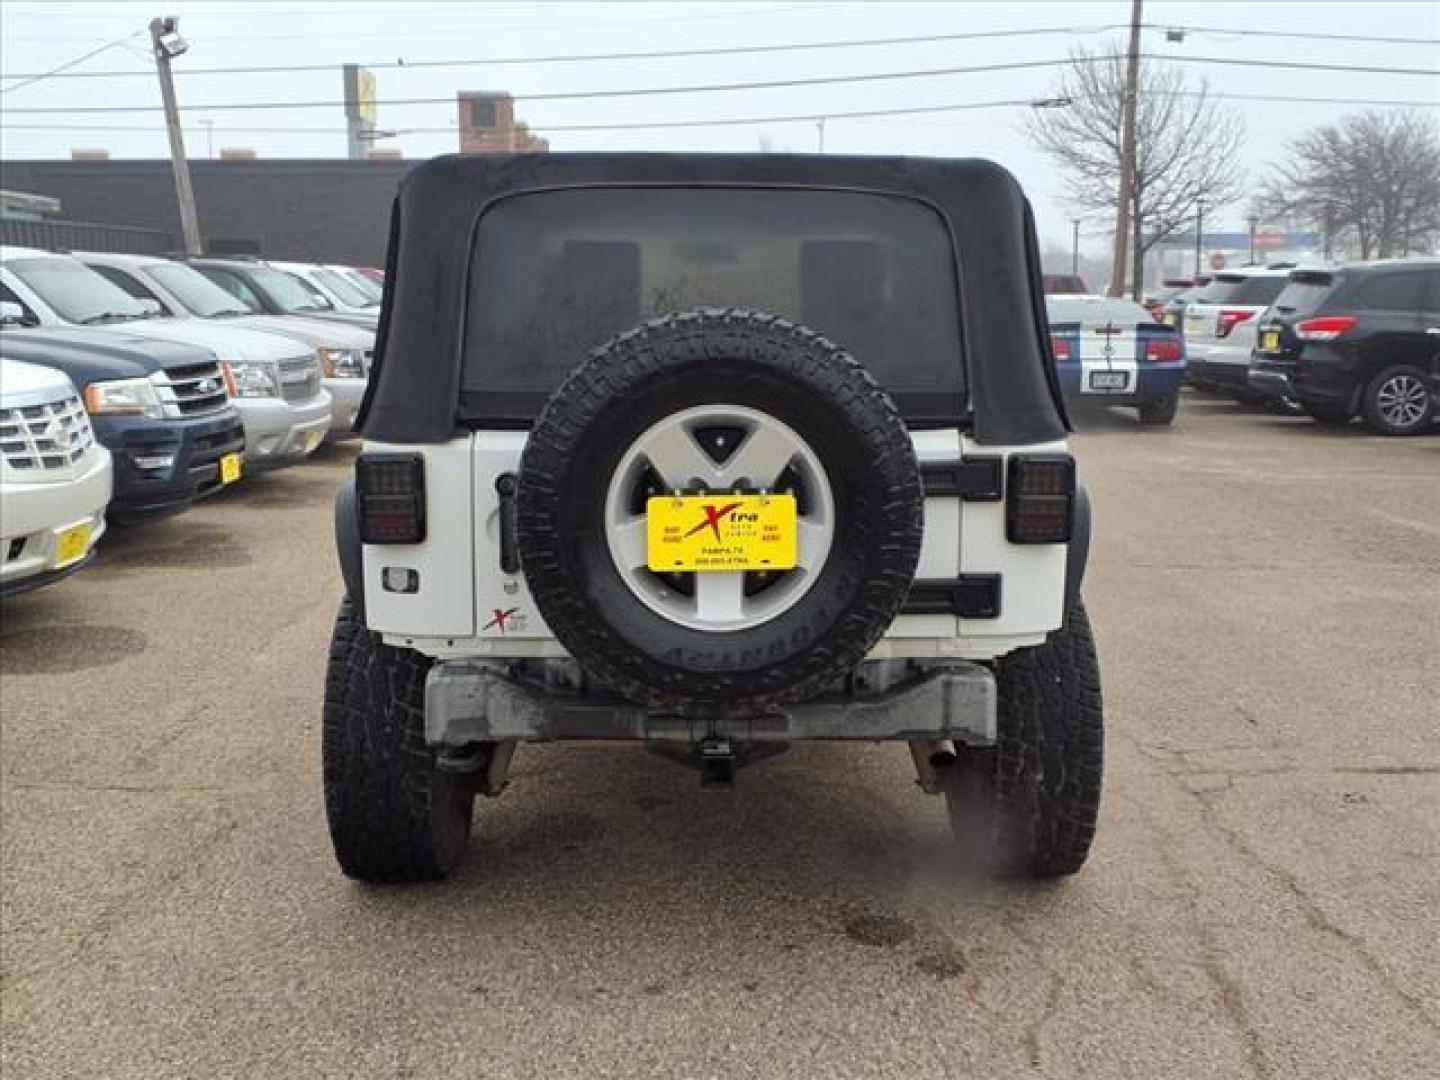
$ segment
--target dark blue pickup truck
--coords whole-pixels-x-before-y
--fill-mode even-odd
[[[122,525],[179,511],[239,478],[244,437],[239,415],[229,399],[223,370],[215,355],[201,347],[169,341],[83,329],[24,329],[7,326],[0,334],[0,355],[62,370],[80,390],[98,440],[113,453],[114,489],[107,515],[111,521]]]

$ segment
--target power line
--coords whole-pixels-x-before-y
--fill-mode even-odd
[[[21,80],[13,85],[0,88],[0,94],[11,92],[42,80],[64,75],[68,70],[101,53],[122,45],[130,39],[146,32],[142,30],[136,31],[102,45],[48,71],[26,76],[12,76]],[[126,75],[139,74],[150,74],[146,72],[127,72]]]
[[[1236,28],[1204,27],[1173,24],[1147,24],[1145,28],[1154,31],[1178,30],[1190,33],[1243,37],[1260,37],[1275,40],[1299,39],[1432,46],[1440,45],[1440,38],[1412,38],[1315,32],[1301,32],[1287,28],[1283,30],[1267,30],[1251,28]]]
[[[325,36],[330,39],[427,37],[432,36],[452,37],[467,33],[490,35],[507,32],[544,31],[605,28],[743,18],[808,11],[839,6],[833,3],[802,3],[763,9],[747,9],[741,5],[723,5],[730,10],[722,12],[602,21],[515,25],[486,25],[478,23],[462,27],[432,27],[427,29],[355,30],[326,31]],[[227,40],[293,40],[296,35],[292,33],[226,34]],[[15,41],[45,42],[54,41],[53,37],[20,37],[9,39]]]
[[[1041,28],[819,42],[590,54],[566,54],[531,57],[498,57],[411,61],[400,60],[360,64],[370,70],[446,68],[454,67],[528,65],[686,58],[748,54],[762,54],[969,40],[1102,33],[1117,28],[1117,23],[1088,26]],[[335,63],[203,68],[176,71],[177,76],[221,75],[334,71]],[[72,72],[67,78],[129,77],[148,73],[129,71]],[[3,76],[17,79],[24,76]]]
[[[558,92],[517,95],[517,100],[530,102],[718,92],[722,91],[791,88],[803,86],[847,84],[1052,67],[1073,63],[1070,58],[958,67],[807,78],[649,88],[602,89],[588,91]],[[344,102],[336,100],[310,101],[235,103],[215,103],[185,107],[184,111],[192,112],[343,107]],[[141,112],[159,111],[159,106],[37,107],[6,109],[11,113],[75,114]],[[452,95],[447,97],[403,98],[376,101],[378,106],[451,104],[457,99]],[[1098,57],[1087,62],[1098,62]]]
[[[1003,100],[865,110],[831,111],[797,114],[562,125],[534,125],[531,130],[543,134],[721,126],[734,126],[860,119],[934,114],[1004,107],[1034,107],[1033,99],[1008,99]],[[1380,107],[1440,107],[1436,102],[1398,99],[1321,98],[1278,95],[1206,93],[1186,91],[1175,96],[1231,100],[1360,105]],[[7,124],[0,129],[56,131],[94,131],[140,133],[160,133],[165,129],[155,125],[75,124]],[[344,135],[344,127],[261,127],[239,126],[220,129],[230,134],[323,135]],[[455,134],[456,128],[448,127],[400,127],[396,135],[435,134]],[[199,127],[189,127],[189,131],[201,131]]]
[[[528,102],[580,100],[788,88],[807,86],[868,83],[965,74],[989,73],[1054,67],[1082,63],[1109,63],[1112,59],[1106,55],[961,67],[939,68],[810,78],[646,88],[605,89],[515,95],[517,100]],[[1145,56],[1146,60],[1299,70],[1436,77],[1440,70],[1290,61],[1267,61],[1212,57],[1185,57]],[[344,102],[332,99],[320,101],[296,101],[200,104],[184,107],[185,112],[252,111],[342,107]],[[160,106],[41,107],[12,108],[4,111],[15,114],[104,114],[160,111]],[[400,106],[450,104],[456,100],[453,96],[381,100],[377,104]]]
[[[359,65],[374,70],[432,69],[477,66],[503,66],[626,61],[751,54],[758,55],[789,52],[949,42],[953,41],[1104,33],[1120,28],[1122,24],[1104,24],[909,36],[838,41],[588,54],[565,54],[524,57],[490,57],[407,61],[403,60],[370,62]],[[284,65],[258,65],[188,69],[176,72],[177,77],[334,71],[334,62]],[[1308,34],[1284,31],[1284,37],[1424,45],[1440,45],[1440,38],[1414,40],[1362,35]],[[1149,24],[1145,28],[1152,31],[1180,30],[1195,33],[1274,38],[1279,32]],[[117,78],[147,76],[147,71],[113,71],[69,72],[59,78]],[[0,76],[0,78],[31,78],[24,75]],[[1172,56],[1164,58],[1184,61],[1184,57]],[[38,77],[54,77],[53,71]]]

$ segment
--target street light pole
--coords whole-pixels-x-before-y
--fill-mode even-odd
[[[1075,217],[1072,221],[1073,230],[1072,237],[1072,276],[1078,277],[1079,238],[1081,219]]]
[[[1125,93],[1122,105],[1122,139],[1119,188],[1117,200],[1111,282],[1108,295],[1116,297],[1124,296],[1128,259],[1128,245],[1131,226],[1130,213],[1134,191],[1136,147],[1135,121],[1138,90],[1139,58],[1142,12],[1142,0],[1132,0]]]
[[[1196,199],[1196,226],[1194,272],[1194,279],[1198,281],[1201,274],[1201,266],[1203,235],[1203,221],[1204,199]]]
[[[164,109],[185,250],[187,254],[202,254],[202,245],[191,179],[186,159],[170,60],[188,50],[187,44],[177,31],[178,20],[172,17],[154,19],[149,25]]]

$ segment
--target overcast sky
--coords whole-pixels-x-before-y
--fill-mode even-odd
[[[386,105],[395,98],[451,98],[457,90],[508,90],[519,98],[518,114],[559,150],[816,151],[820,133],[814,121],[620,131],[563,131],[564,127],[668,120],[773,117],[1028,99],[1045,96],[1060,73],[1049,68],[828,85],[645,96],[526,101],[528,95],[792,79],[1063,59],[1071,47],[1122,40],[1130,3],[443,3],[288,2],[46,3],[6,0],[0,6],[0,70],[7,90],[0,98],[0,155],[6,158],[65,158],[73,147],[104,147],[116,158],[157,158],[167,154],[160,113],[56,114],[21,109],[159,105],[144,28],[155,14],[177,14],[191,49],[175,63],[190,154],[203,158],[208,147],[251,147],[263,157],[340,157],[346,151],[340,106],[234,111],[205,106],[281,102],[337,102],[341,95],[340,64],[508,58],[799,43],[1012,30],[1059,30],[1026,36],[729,56],[377,70],[381,127],[407,132],[379,145],[398,146],[409,159],[457,150],[453,103]],[[1145,22],[1193,27],[1177,45],[1158,30],[1145,33],[1145,50],[1170,56],[1440,69],[1440,3],[1209,2],[1145,3]],[[1051,163],[1027,144],[1022,127],[1025,106],[826,122],[826,152],[983,156],[1000,162],[1016,173],[1035,201],[1046,242],[1068,247],[1072,213]],[[1246,151],[1234,167],[1255,181],[1294,133],[1364,107],[1311,101],[1315,98],[1402,99],[1440,105],[1440,78],[1267,68],[1196,63],[1187,69],[1221,92],[1296,96],[1302,103],[1231,102],[1247,131]],[[47,71],[133,31],[141,33],[79,65],[75,72],[134,71],[135,77],[52,78],[21,87],[13,77]],[[321,71],[238,75],[185,74],[188,68],[328,64]],[[1291,32],[1405,37],[1406,43],[1292,39]],[[1237,207],[1222,224],[1243,229],[1243,208]]]

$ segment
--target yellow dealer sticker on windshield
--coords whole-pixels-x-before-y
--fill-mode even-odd
[[[652,496],[647,502],[647,567],[656,572],[699,571],[784,570],[795,568],[798,557],[797,507],[792,494],[757,495],[722,494],[697,496]]]

